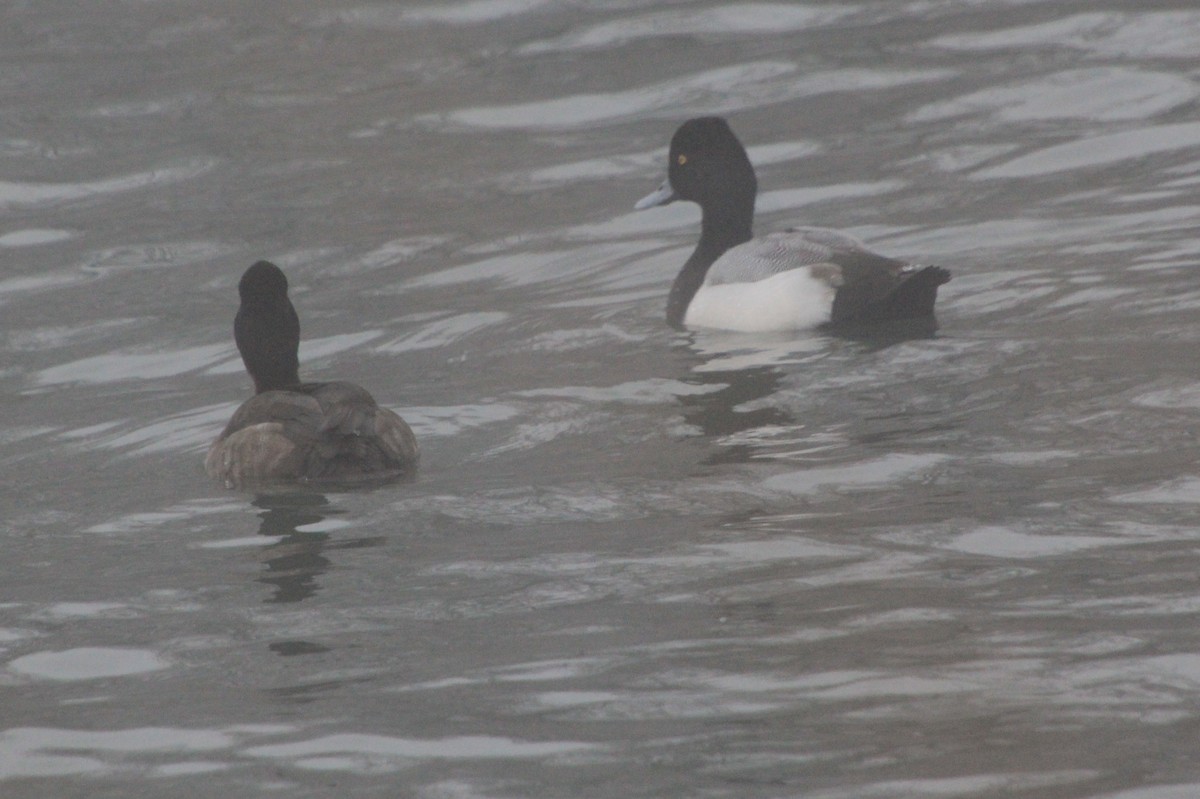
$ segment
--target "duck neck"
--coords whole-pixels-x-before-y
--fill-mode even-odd
[[[255,385],[256,394],[268,391],[294,388],[300,384],[298,373],[298,363],[295,358],[290,365],[270,369],[252,375]]]
[[[298,373],[299,320],[289,300],[283,304],[242,306],[235,320],[235,340],[246,368],[254,382],[256,393],[295,387],[300,384]]]
[[[701,234],[698,249],[707,248],[716,252],[718,257],[730,248],[750,240],[753,236],[752,229],[754,210],[754,198],[752,193],[747,201],[736,202],[733,198],[714,207],[707,205],[702,208]]]
[[[728,206],[714,209],[709,207],[703,207],[700,242],[675,279],[668,297],[667,312],[667,323],[677,329],[682,329],[687,308],[703,283],[710,267],[729,249],[750,240],[752,236],[753,199],[745,212],[739,212]]]

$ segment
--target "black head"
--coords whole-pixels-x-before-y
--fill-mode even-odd
[[[668,159],[668,179],[653,193],[639,201],[634,207],[641,209],[662,205],[681,199],[698,203],[703,211],[701,246],[713,259],[726,249],[752,238],[752,224],[757,185],[755,173],[744,148],[723,117],[702,117],[689,120],[679,127],[671,141]]]
[[[240,306],[234,324],[235,341],[246,368],[255,383],[256,393],[299,385],[298,368],[298,353],[300,330],[298,317],[287,295],[288,282],[285,275],[278,267],[268,261],[259,261],[246,270],[239,283]]]
[[[288,285],[287,278],[279,267],[265,260],[260,260],[246,270],[239,282],[239,294],[242,304],[264,304],[286,302]]]
[[[678,198],[695,202],[703,206],[748,200],[752,208],[757,189],[755,172],[744,148],[724,118],[718,117],[702,117],[689,120],[681,125],[672,138],[669,153],[668,179]]]

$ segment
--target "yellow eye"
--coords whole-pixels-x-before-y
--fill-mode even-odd
[[[677,158],[677,164],[681,166],[686,164],[688,160],[686,154],[680,154]]]

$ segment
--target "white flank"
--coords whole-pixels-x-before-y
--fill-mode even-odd
[[[684,320],[685,326],[714,328],[747,332],[758,332],[812,328],[829,321],[836,289],[827,282],[813,276],[808,267],[800,267],[751,283],[703,284],[689,305]]]

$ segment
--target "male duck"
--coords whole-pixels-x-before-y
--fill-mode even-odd
[[[938,287],[950,279],[950,273],[941,267],[912,265],[871,252],[858,239],[831,229],[800,227],[754,239],[751,231],[757,187],[756,175],[744,148],[723,117],[705,117],[688,120],[675,133],[670,144],[667,180],[653,193],[636,203],[637,210],[663,205],[679,199],[698,203],[702,211],[700,242],[674,281],[668,300],[667,321],[674,327],[705,327],[752,332],[820,327],[846,329],[911,319],[932,320]]]
[[[240,306],[234,321],[234,337],[244,364],[255,385],[256,395],[242,404],[208,451],[205,463],[207,474],[231,487],[263,482],[294,481],[350,481],[391,478],[416,468],[419,458],[418,444],[408,424],[391,410],[379,407],[366,389],[349,382],[301,383],[298,374],[299,318],[287,294],[288,282],[283,272],[271,262],[259,261],[246,270],[239,283]]]

